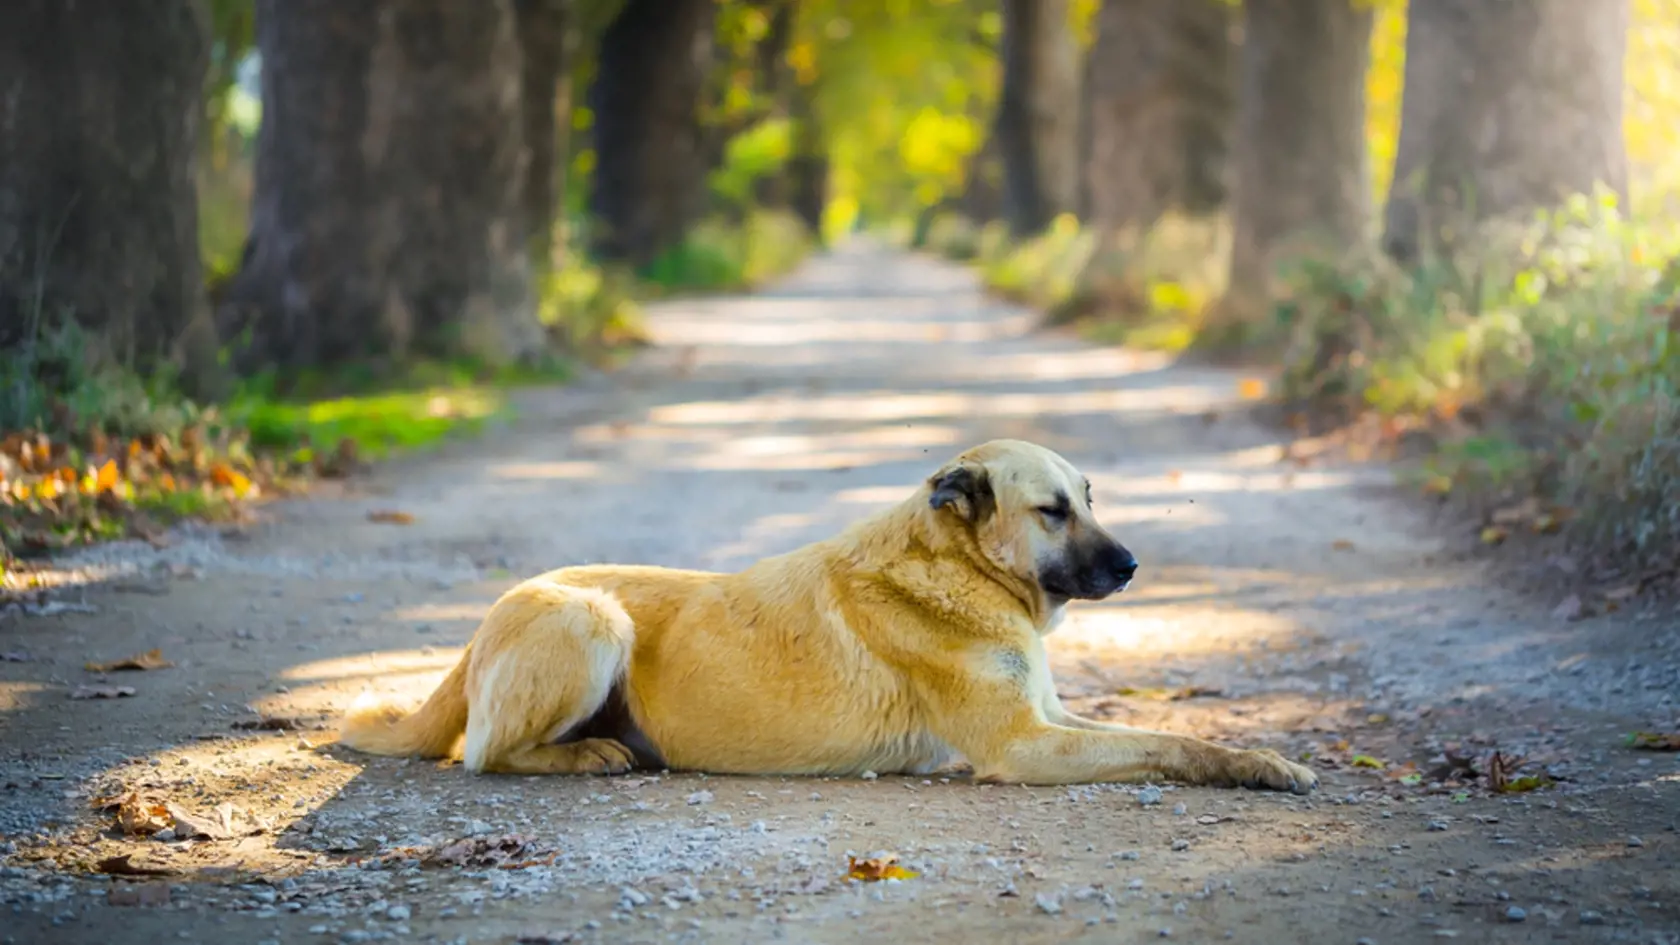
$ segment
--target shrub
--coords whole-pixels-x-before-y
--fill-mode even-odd
[[[1372,257],[1302,264],[1292,274],[1277,326],[1290,334],[1283,391],[1292,400],[1330,407],[1344,417],[1363,411],[1445,427],[1452,441],[1432,462],[1437,473],[1465,488],[1486,492],[1521,490],[1576,512],[1574,532],[1599,548],[1647,560],[1680,546],[1680,541],[1680,393],[1680,266],[1670,262],[1680,253],[1680,228],[1625,219],[1612,196],[1581,197],[1515,231],[1488,231],[1475,245],[1408,271]]]

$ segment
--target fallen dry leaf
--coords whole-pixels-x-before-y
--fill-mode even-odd
[[[123,659],[105,663],[87,662],[84,667],[86,671],[96,673],[106,673],[118,671],[143,671],[167,668],[175,665],[163,657],[160,649],[155,649]]]
[[[1530,775],[1511,777],[1527,763],[1527,759],[1519,757],[1510,757],[1496,751],[1489,760],[1488,773],[1489,786],[1497,793],[1523,793],[1554,784],[1552,779],[1543,775]]]
[[[374,510],[367,513],[367,519],[371,522],[388,524],[409,525],[414,523],[415,518],[412,514],[397,510]]]
[[[124,854],[99,860],[95,869],[100,873],[110,875],[137,876],[162,876],[171,875],[172,871],[168,869],[138,865],[131,862],[132,854]]]
[[[895,853],[861,860],[855,857],[848,857],[849,862],[846,878],[867,882],[872,882],[893,879],[902,880],[916,877],[920,874],[897,865],[898,857]]]
[[[1386,763],[1369,755],[1356,755],[1350,760],[1351,767],[1362,768],[1367,768],[1381,770],[1386,767]]]
[[[1355,546],[1352,541],[1344,539],[1339,539],[1332,542],[1331,546],[1333,550],[1342,551],[1346,552],[1355,550]]]
[[[1256,400],[1264,397],[1267,387],[1265,381],[1257,378],[1243,378],[1238,385],[1239,395],[1246,400]]]
[[[1635,749],[1657,751],[1680,751],[1680,733],[1637,732],[1628,737],[1630,746]]]
[[[168,806],[141,795],[137,792],[131,792],[116,800],[115,824],[125,836],[150,836],[171,826],[172,820]],[[101,810],[110,807],[109,799],[96,802]]]
[[[160,882],[150,883],[128,883],[115,885],[107,892],[107,901],[108,905],[125,907],[136,906],[146,907],[168,905],[171,900],[171,892],[169,884]],[[137,875],[168,875],[168,871],[159,870],[146,872]],[[135,875],[133,874],[115,874],[119,875]],[[112,859],[128,859],[124,857]]]
[[[73,700],[112,699],[135,696],[136,690],[132,687],[124,686],[80,685],[68,695]]]
[[[171,819],[176,839],[230,839],[238,834],[234,826],[234,809],[231,803],[223,802],[214,809],[211,815],[199,815],[172,803],[165,805]]]
[[[1509,533],[1505,527],[1497,525],[1489,525],[1481,530],[1479,538],[1482,543],[1488,545],[1498,545],[1505,541]]]

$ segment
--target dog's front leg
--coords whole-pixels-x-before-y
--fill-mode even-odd
[[[988,681],[943,698],[944,738],[968,758],[979,780],[1045,784],[1108,782],[1173,781],[1197,785],[1262,787],[1305,794],[1318,787],[1318,778],[1309,768],[1290,762],[1273,751],[1232,749],[1192,737],[1122,727],[1080,719],[1063,712],[1052,721],[1041,701],[1030,697],[1028,688],[1005,681]]]

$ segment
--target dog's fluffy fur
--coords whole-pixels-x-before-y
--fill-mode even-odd
[[[748,774],[926,773],[960,757],[979,779],[1034,783],[1165,780],[1310,792],[1318,783],[1311,771],[1268,750],[1234,750],[1197,739],[1101,723],[1069,715],[1056,696],[1042,641],[1072,598],[1098,599],[1123,589],[1137,563],[1092,517],[1088,482],[1060,455],[1026,442],[994,440],[957,456],[905,501],[832,537],[730,574],[635,566],[589,566],[553,570],[512,587],[488,612],[462,659],[419,710],[407,716],[372,702],[357,702],[343,723],[342,743],[371,754],[447,757],[458,753],[474,773],[610,773],[642,766]]]

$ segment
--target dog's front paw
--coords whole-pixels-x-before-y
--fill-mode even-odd
[[[1319,778],[1311,769],[1285,759],[1275,751],[1267,748],[1242,752],[1238,761],[1239,781],[1244,787],[1286,790],[1299,795],[1308,794],[1319,787]]]

